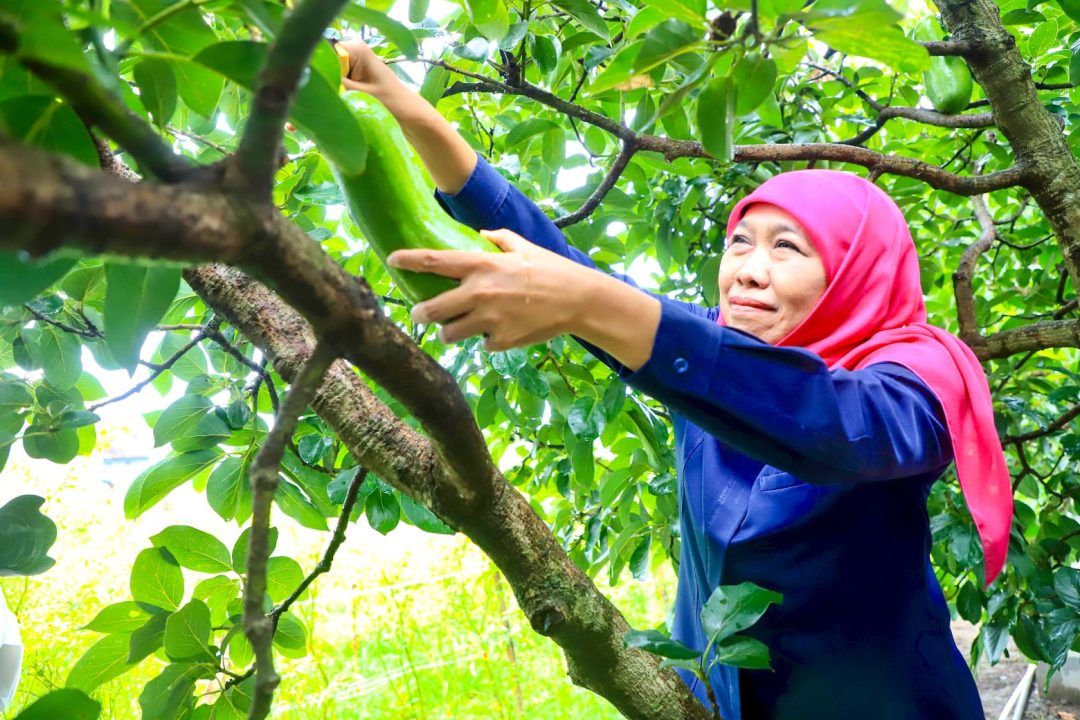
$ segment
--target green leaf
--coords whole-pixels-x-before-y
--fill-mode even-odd
[[[61,689],[52,691],[36,700],[17,715],[13,720],[97,720],[100,714],[101,706],[97,701],[91,699],[81,691],[73,689]]]
[[[164,631],[169,615],[167,611],[152,616],[142,627],[133,632],[130,637],[127,659],[129,663],[138,663],[163,646]]]
[[[246,564],[249,544],[250,532],[250,526],[241,533],[234,546],[231,554],[234,571],[239,574],[244,574],[246,571]],[[276,546],[278,535],[278,530],[272,527],[268,529],[268,538],[267,555],[272,554]]]
[[[130,633],[143,626],[151,616],[139,603],[132,601],[124,601],[104,607],[83,629],[104,633]]]
[[[216,41],[217,37],[213,30],[206,24],[196,5],[170,14],[165,21],[156,24],[140,38],[151,49],[186,58],[192,57]],[[216,112],[224,85],[223,79],[194,63],[179,60],[169,62],[172,71],[178,79],[178,93],[189,108],[205,118],[211,118]],[[176,3],[172,0],[115,0],[111,5],[111,11],[116,18],[135,27],[144,26],[152,18]]]
[[[130,585],[132,597],[135,601],[143,603],[159,608],[172,611],[178,609],[184,596],[184,584],[183,575],[179,565],[169,552],[161,548],[148,548],[138,554],[132,567]]]
[[[713,592],[701,613],[702,624],[707,638],[711,641],[722,640],[751,626],[765,613],[769,606],[782,601],[782,595],[747,582],[732,586],[720,586]]]
[[[590,443],[602,433],[606,423],[603,405],[593,397],[585,395],[580,397],[574,401],[567,415],[567,423],[572,433],[584,443]]]
[[[977,588],[972,582],[969,581],[964,583],[959,592],[956,601],[957,610],[961,617],[974,624],[978,624],[982,617],[982,595]]]
[[[5,0],[0,7],[0,17],[14,24],[17,34],[17,57],[36,60],[51,65],[57,65],[80,71],[88,70],[86,59],[75,35],[65,25],[60,11],[62,6],[57,3],[44,3],[39,0]]]
[[[194,589],[192,597],[204,601],[209,609],[211,617],[211,623],[215,626],[223,625],[228,616],[228,604],[239,596],[240,588],[236,580],[223,575],[218,575],[201,581]]]
[[[36,575],[46,571],[55,564],[55,560],[47,555],[57,536],[57,528],[54,522],[39,511],[46,499],[33,495],[23,495],[14,498],[0,508],[0,576],[23,576]]]
[[[688,660],[701,657],[701,653],[666,635],[655,629],[648,630],[631,630],[624,635],[624,643],[628,647],[641,649],[656,655],[667,658]]]
[[[550,384],[546,376],[542,375],[533,365],[525,364],[517,374],[517,378],[522,388],[528,392],[541,398],[546,398],[550,392]]]
[[[552,0],[552,4],[568,13],[585,27],[606,41],[610,41],[610,35],[605,22],[594,5],[587,0]]]
[[[463,0],[471,22],[482,35],[490,40],[499,40],[507,33],[509,26],[509,14],[503,0]]]
[[[274,498],[275,502],[282,511],[305,527],[317,530],[328,530],[325,517],[305,494],[302,490],[292,483],[282,478],[279,482]]]
[[[407,522],[428,533],[453,535],[456,531],[437,517],[427,508],[406,494],[402,492],[398,497],[402,512]]]
[[[39,322],[36,327],[24,331],[23,336],[32,358],[36,365],[44,370],[46,380],[52,385],[62,390],[72,387],[82,374],[81,352],[82,344],[76,336],[52,325]]]
[[[429,0],[409,0],[408,17],[409,23],[418,24],[426,17],[429,5]]]
[[[110,260],[105,262],[106,290],[104,317],[104,331],[107,344],[114,359],[130,372],[133,372],[139,360],[140,351],[148,333],[154,329],[176,296],[180,281],[180,269],[173,266],[136,263]]]
[[[188,394],[183,396],[163,411],[154,424],[155,447],[159,447],[169,442],[174,438],[182,435],[195,426],[204,415],[213,407],[213,403],[205,396],[194,394]]]
[[[196,680],[212,677],[213,673],[206,665],[187,662],[177,662],[169,665],[156,677],[147,683],[139,697],[139,702],[143,718],[167,719],[171,720],[181,717],[184,710],[194,707],[195,701],[194,693]]]
[[[347,175],[361,174],[365,167],[367,147],[363,134],[350,109],[338,94],[336,87],[331,87],[318,73],[313,73],[298,91],[291,109],[290,118],[319,145],[320,149]],[[195,61],[219,73],[247,90],[253,90],[256,78],[265,58],[266,45],[248,41],[227,41],[210,46],[196,56]]]
[[[748,637],[736,636],[726,638],[715,645],[716,660],[722,664],[749,669],[771,669],[768,647],[758,640]]]
[[[733,136],[737,98],[737,92],[730,76],[715,77],[699,94],[697,105],[697,122],[700,139],[705,150],[720,161],[730,162],[734,156]]]
[[[172,554],[181,567],[201,572],[209,573],[228,572],[232,570],[230,554],[225,545],[213,535],[189,526],[178,525],[168,527],[150,538],[155,547],[164,547]]]
[[[813,30],[817,39],[842,52],[879,61],[900,71],[911,73],[922,72],[929,66],[929,56],[925,48],[907,37],[895,22],[902,17],[884,0],[817,0],[805,15],[805,24]]]
[[[78,453],[79,447],[79,438],[76,430],[71,429],[51,430],[46,425],[31,425],[26,429],[23,439],[23,447],[29,457],[37,459],[46,459],[58,464],[66,464],[72,461]]]
[[[67,688],[89,693],[101,685],[129,670],[134,665],[127,662],[128,654],[129,635],[123,634],[109,634],[97,641],[76,663],[69,673],[65,683]]]
[[[1056,0],[1057,6],[1061,9],[1063,13],[1076,23],[1080,23],[1080,3],[1075,2],[1075,0]]]
[[[417,57],[419,49],[416,39],[410,29],[382,12],[358,5],[351,4],[347,6],[342,15],[351,23],[373,27],[388,40],[394,44],[408,58],[413,59]],[[488,0],[497,3],[501,6],[501,0]],[[503,17],[508,17],[503,7]]]
[[[396,496],[384,483],[367,497],[365,507],[366,516],[370,526],[378,532],[384,535],[391,531],[398,525],[400,518],[400,508]]]
[[[140,100],[159,128],[164,128],[171,120],[175,112],[177,103],[177,88],[175,76],[169,62],[155,58],[145,58],[134,67],[133,76],[140,92]]]
[[[550,130],[562,128],[559,124],[546,118],[527,118],[513,126],[504,139],[504,148],[509,151],[534,135]],[[492,365],[500,374],[507,375],[514,373],[505,359],[507,353],[492,353],[491,358]],[[518,354],[527,359],[526,353],[522,352]]]
[[[557,65],[559,56],[559,52],[555,43],[551,38],[543,35],[537,35],[529,34],[528,41],[529,52],[541,73],[546,75],[552,71]]]
[[[291,595],[305,578],[300,565],[294,559],[284,556],[276,556],[268,558],[267,565],[267,593],[275,603],[282,601]]]
[[[215,468],[209,478],[206,491],[208,503],[214,511],[226,521],[234,519],[242,523],[250,516],[251,510],[252,494],[247,475],[248,464],[240,458],[230,456]]]
[[[705,0],[645,0],[646,8],[662,13],[664,17],[671,18],[702,26],[706,24],[706,5]]]
[[[631,555],[629,564],[632,574],[635,579],[642,579],[647,576],[650,558],[651,538],[651,534],[646,534],[639,543]]]
[[[153,466],[142,473],[133,481],[125,496],[124,505],[125,518],[133,519],[139,516],[187,480],[217,461],[221,454],[217,447],[171,456]]]
[[[49,151],[67,155],[84,164],[96,168],[100,163],[95,145],[85,125],[72,108],[48,96],[24,96],[0,102],[0,131],[14,139]]]
[[[171,444],[175,451],[184,453],[211,448],[215,447],[231,436],[232,431],[225,422],[215,413],[209,413],[200,418],[193,428],[173,439]]]
[[[720,261],[720,256],[715,254],[709,256],[703,264],[699,276],[699,282],[705,302],[711,306],[716,306],[719,302],[719,296],[718,277]]]
[[[307,633],[306,629],[299,619],[288,612],[279,617],[278,625],[273,638],[273,643],[284,656],[294,658],[306,656],[307,644]]]
[[[642,41],[642,46],[635,58],[632,66],[633,74],[641,74],[661,65],[683,53],[693,50],[701,40],[701,32],[681,20],[667,20],[648,31]]]
[[[1080,570],[1068,567],[1063,567],[1055,570],[1053,579],[1054,589],[1062,603],[1080,614]]]
[[[769,96],[778,77],[778,71],[775,61],[770,58],[763,58],[759,53],[753,52],[743,57],[736,65],[733,72],[734,84],[738,89],[735,112],[736,115],[743,115],[753,111]]]
[[[213,655],[208,646],[211,629],[210,612],[206,604],[199,600],[191,600],[178,611],[169,616],[165,626],[164,641],[165,652],[171,660],[202,660],[213,661]]]
[[[0,250],[0,306],[20,305],[32,299],[66,275],[79,259],[68,254],[52,254],[40,260],[32,260],[22,252]]]

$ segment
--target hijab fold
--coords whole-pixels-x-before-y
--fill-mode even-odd
[[[905,219],[895,202],[876,185],[851,173],[816,169],[780,173],[735,204],[728,221],[728,239],[749,205],[762,202],[781,208],[798,220],[822,257],[827,279],[826,289],[808,316],[776,345],[806,348],[820,355],[830,369],[856,370],[881,361],[904,365],[933,391],[945,412],[960,484],[983,545],[987,585],[999,574],[1005,564],[1013,510],[1011,480],[994,422],[992,402],[987,378],[977,357],[963,341],[947,331],[927,323],[917,252]]]

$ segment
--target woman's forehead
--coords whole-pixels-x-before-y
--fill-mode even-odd
[[[763,203],[753,203],[747,207],[736,227],[740,227],[763,231],[770,237],[785,232],[790,232],[808,239],[808,234],[796,218],[786,211],[774,205]]]

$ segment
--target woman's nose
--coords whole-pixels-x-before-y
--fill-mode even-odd
[[[748,255],[736,274],[735,279],[739,284],[766,287],[769,283],[769,272],[770,260],[767,252],[756,250]]]

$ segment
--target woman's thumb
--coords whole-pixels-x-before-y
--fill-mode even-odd
[[[522,247],[521,238],[511,231],[507,229],[499,229],[495,230],[480,230],[480,234],[484,237],[490,240],[502,250],[506,252],[514,251]]]

